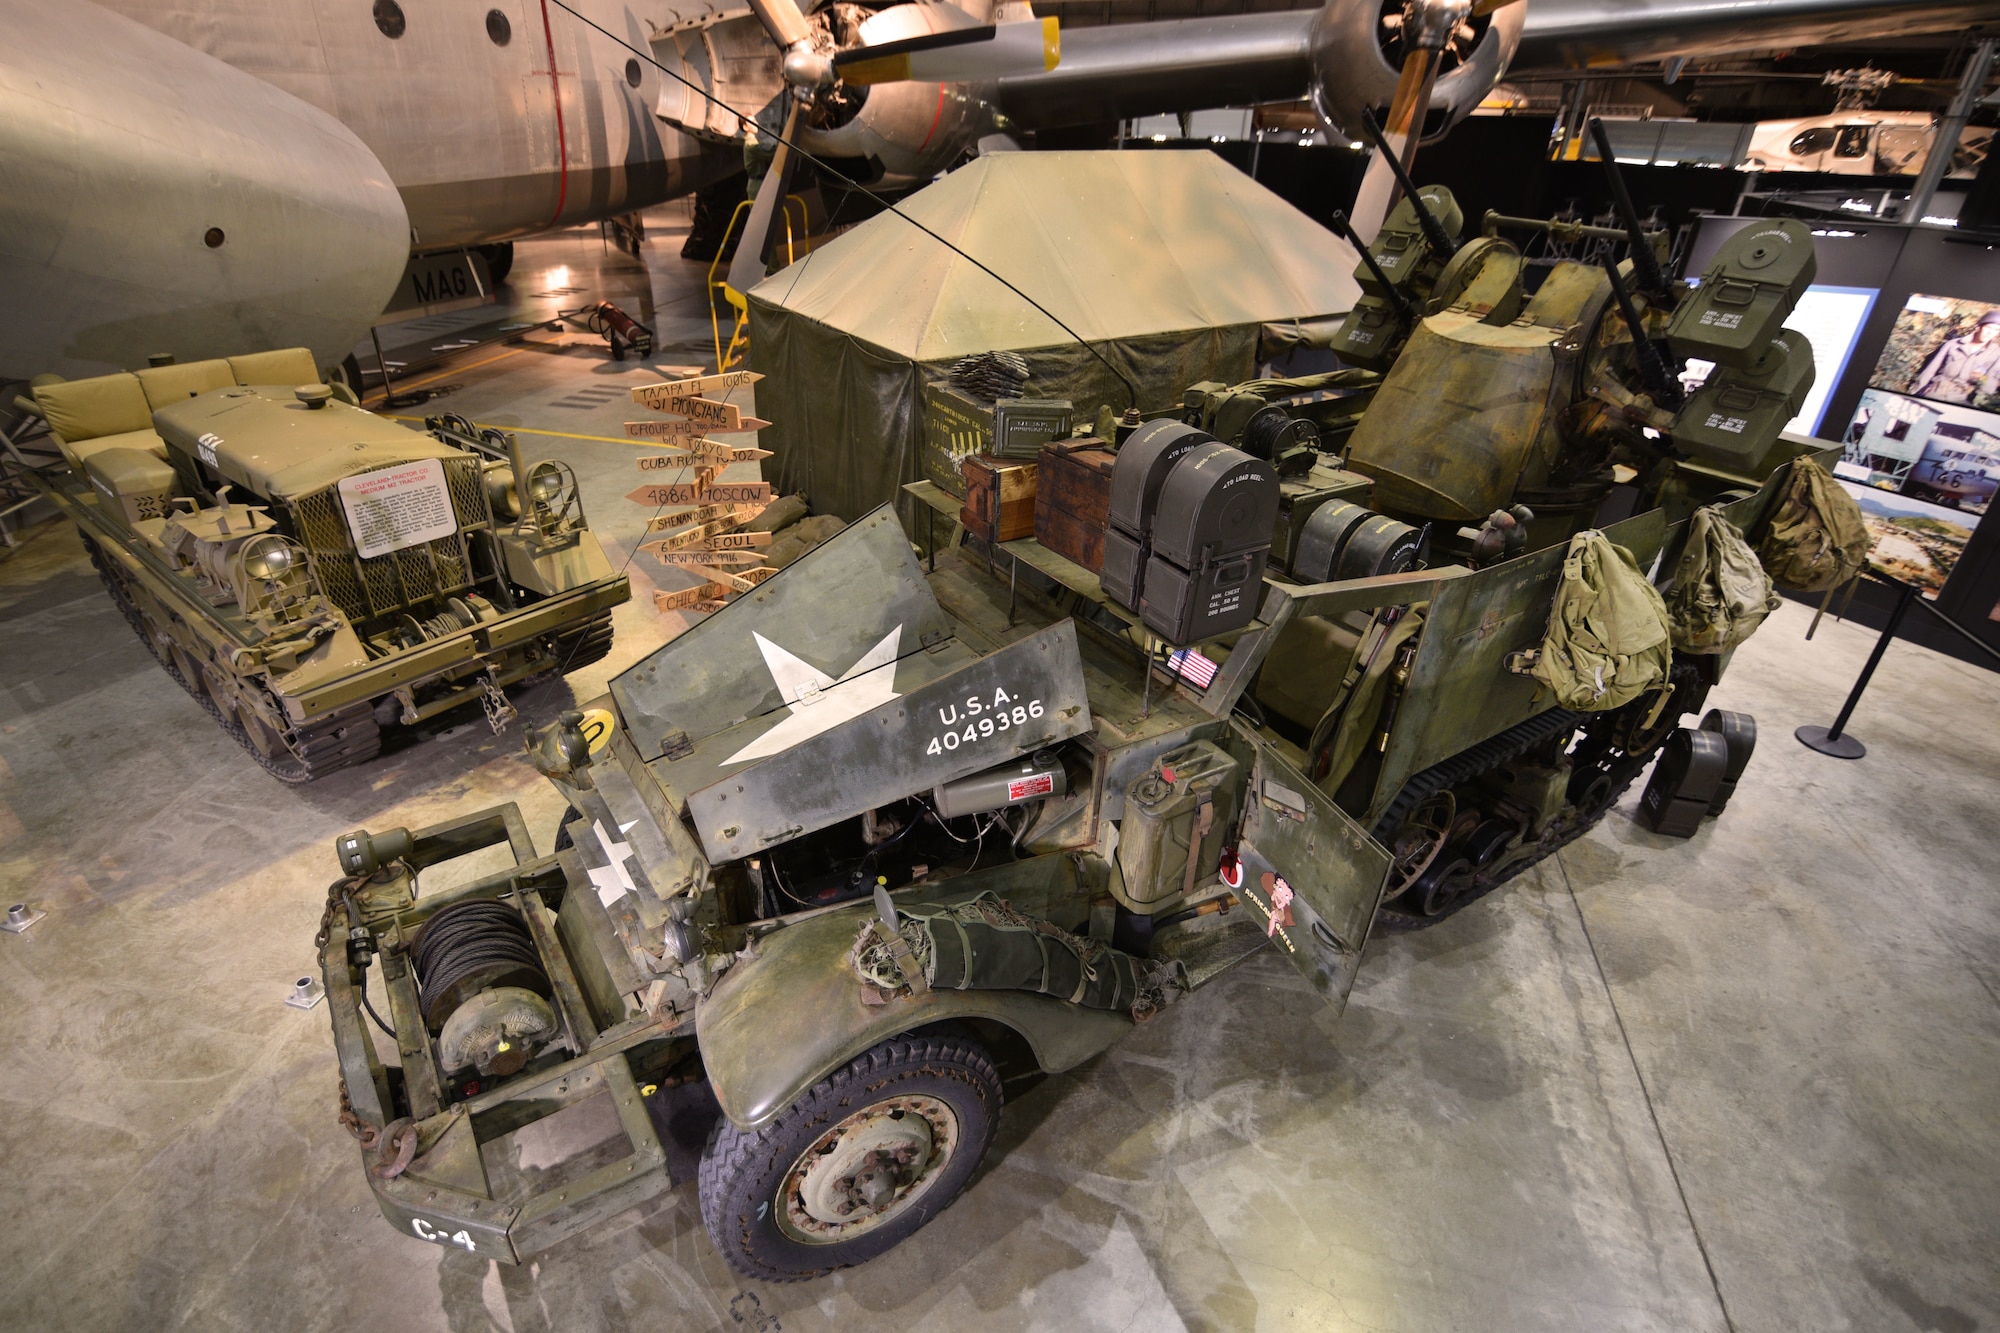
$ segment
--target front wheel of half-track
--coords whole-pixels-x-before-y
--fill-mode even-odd
[[[998,1073],[984,1049],[959,1037],[902,1037],[879,1044],[825,1078],[763,1129],[748,1133],[721,1119],[711,1134],[698,1173],[701,1212],[708,1231],[728,1264],[744,1275],[769,1281],[800,1280],[876,1258],[912,1235],[958,1197],[981,1161],[997,1128],[1002,1091]]]

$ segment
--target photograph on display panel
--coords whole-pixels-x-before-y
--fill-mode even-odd
[[[1881,488],[1842,478],[1841,483],[1858,502],[1872,542],[1867,562],[1872,568],[1898,581],[1915,585],[1926,599],[1935,600],[1963,552],[1978,520],[1952,509],[1915,500]]]
[[[1837,475],[1863,485],[1888,490],[1976,518],[1986,513],[2000,484],[2000,415],[1876,390],[1866,390],[1843,439],[1843,456],[1836,468]]]
[[[1783,326],[1806,335],[1814,356],[1815,380],[1797,415],[1784,427],[1788,431],[1806,435],[1820,435],[1827,402],[1844,375],[1862,329],[1879,294],[1878,289],[1814,284],[1804,293]]]
[[[2000,305],[1924,294],[1912,294],[1898,315],[1869,385],[1874,388],[1968,407],[2000,409]]]

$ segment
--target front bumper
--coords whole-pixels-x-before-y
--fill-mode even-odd
[[[388,871],[354,895],[371,943],[360,951],[336,929],[322,953],[322,972],[342,1079],[356,1118],[378,1128],[410,1126],[416,1135],[415,1153],[394,1173],[395,1145],[386,1141],[359,1154],[382,1216],[404,1234],[511,1264],[669,1188],[673,1182],[640,1086],[645,1071],[680,1053],[679,1030],[645,1015],[600,1028],[557,934],[556,917],[544,900],[564,886],[571,853],[538,857],[516,806],[510,803],[414,832],[409,875]],[[406,942],[441,907],[472,898],[507,899],[521,910],[551,982],[567,1057],[529,1070],[455,1101],[423,1021]],[[482,1146],[591,1098],[607,1096],[623,1139],[622,1152],[598,1145],[588,1171],[490,1172]],[[504,843],[513,851],[514,867],[412,902],[409,876],[429,866]],[[360,1006],[368,968],[377,969],[376,994],[386,996],[402,1075],[397,1080],[379,1058]]]

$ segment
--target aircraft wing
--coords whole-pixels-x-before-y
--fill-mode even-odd
[[[1515,68],[1578,68],[1620,64],[1685,55],[1708,55],[1857,41],[1959,29],[1979,23],[2000,21],[2000,4],[1992,0],[1646,0],[1530,0]]]
[[[1053,71],[1001,79],[998,102],[1007,116],[1023,129],[1095,123],[1200,108],[1294,100],[1306,95],[1312,71],[1306,42],[1319,11],[1312,9],[1064,29],[1060,64]]]
[[[1065,29],[1061,63],[1053,71],[1001,79],[998,105],[1023,129],[1106,121],[1208,107],[1294,100],[1307,94],[1315,74],[1309,39],[1322,10],[1310,9]],[[1678,55],[1710,55],[1952,30],[2000,19],[2000,0],[1529,0],[1514,69],[1602,67]]]

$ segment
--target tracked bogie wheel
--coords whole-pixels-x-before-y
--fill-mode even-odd
[[[380,733],[368,701],[353,704],[296,727],[285,726],[273,700],[268,712],[245,694],[265,689],[258,680],[234,676],[224,665],[197,653],[192,645],[202,642],[190,631],[180,635],[154,621],[137,603],[115,561],[107,556],[95,541],[83,539],[87,554],[117,608],[147,649],[174,680],[263,768],[281,781],[295,785],[310,782],[330,772],[374,757],[380,750]]]
[[[744,1131],[721,1119],[712,1132],[697,1173],[702,1217],[717,1248],[738,1273],[768,1281],[798,1281],[878,1257],[924,1226],[962,1192],[993,1139],[1002,1099],[1001,1079],[986,1051],[961,1037],[919,1036],[884,1041],[828,1076],[761,1130]]]
[[[1647,766],[1679,717],[1697,707],[1706,690],[1692,674],[1684,677],[1677,666],[1675,695],[1650,726],[1645,723],[1656,702],[1650,695],[1609,713],[1589,714],[1551,709],[1412,776],[1379,818],[1373,834],[1399,858],[1378,917],[1378,926],[1392,931],[1424,928],[1444,920],[1590,831],[1618,801]],[[1480,821],[1467,818],[1476,807],[1478,778],[1543,745],[1560,745],[1572,730],[1581,737],[1569,757],[1575,765],[1564,814],[1547,825],[1522,855],[1517,851],[1494,861],[1490,868],[1462,855],[1464,839],[1452,829],[1476,830]],[[1449,796],[1456,820],[1440,818]]]
[[[554,637],[551,644],[552,668],[548,674],[565,675],[603,659],[611,650],[614,635],[611,612],[605,611],[576,628]]]

